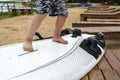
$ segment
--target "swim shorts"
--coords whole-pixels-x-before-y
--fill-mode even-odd
[[[51,16],[59,16],[57,15],[64,16],[68,16],[68,13],[66,5],[65,0],[35,0],[36,6],[36,13],[39,14],[43,14],[48,13],[50,17]]]

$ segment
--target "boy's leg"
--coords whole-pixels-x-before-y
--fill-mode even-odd
[[[39,27],[43,20],[46,16],[48,14],[36,14],[36,16],[35,14],[31,20],[30,25],[29,25],[27,33],[23,46],[24,51],[33,51],[34,50],[32,46],[32,40],[35,33]]]
[[[36,12],[37,14],[33,16],[33,17],[30,23],[28,30],[27,35],[24,42],[23,47],[24,50],[27,51],[33,51],[32,42],[33,37],[38,28],[42,22],[43,20],[46,16],[49,10],[49,6],[48,6],[50,1],[48,0],[35,0],[36,6]]]
[[[66,16],[58,16],[56,21],[54,33],[53,37],[53,41],[59,42],[65,44],[69,43],[68,42],[62,38],[61,39],[60,33],[63,26],[66,20]]]
[[[52,16],[58,16],[56,21],[54,33],[53,37],[53,41],[59,42],[65,44],[69,43],[68,42],[62,38],[60,37],[60,33],[63,26],[65,22],[68,15],[68,13],[66,5],[65,0],[52,0],[54,1],[50,3],[52,7],[50,8],[49,15]]]

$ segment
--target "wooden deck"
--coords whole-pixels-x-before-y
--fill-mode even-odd
[[[118,12],[108,13],[84,13],[80,14],[80,18],[81,16],[80,20],[83,21],[87,21],[88,18],[97,19],[106,19],[104,18],[109,19],[119,19],[120,17],[120,11],[116,11]]]
[[[72,27],[97,27],[95,26],[100,27],[114,27],[112,26],[116,27],[114,26],[119,27],[120,27],[120,22],[97,22],[83,21],[78,21],[80,22],[76,22],[72,23]]]
[[[106,50],[105,54],[101,60],[88,74],[84,76],[81,80],[120,80],[120,50],[114,50],[106,49]],[[80,25],[79,23],[75,23],[75,25],[73,22],[72,26],[73,28],[77,27],[75,28],[81,29],[82,33],[96,34],[96,33],[100,32],[104,33],[105,38],[112,37],[118,39],[115,37],[120,37],[120,27],[119,23],[116,22],[114,25],[114,22],[106,22],[108,23],[100,22],[96,22],[90,23],[88,21],[86,25],[86,22],[80,22]],[[114,19],[120,18],[120,14],[119,16],[120,11],[116,11],[118,12],[110,13],[86,13],[80,14],[81,20],[82,21],[87,21],[87,18],[100,18],[98,19],[103,18],[101,19],[107,18],[112,19],[116,18]],[[93,10],[98,11],[99,10],[97,7],[92,9],[93,8],[87,9],[90,10],[90,9]],[[104,8],[102,8],[100,9],[103,9],[104,12]],[[111,9],[109,8],[105,8],[106,9]],[[114,7],[113,9],[115,9]]]
[[[94,69],[81,79],[82,80],[120,80],[120,50],[111,50],[107,49],[104,56],[101,60],[95,67]]]
[[[120,11],[120,9],[114,8],[116,9],[109,10],[105,11],[107,10],[103,11],[99,10],[100,9],[96,10],[86,10],[85,13],[110,13]]]
[[[120,27],[119,26],[107,27],[104,26],[100,27],[96,26],[92,27],[87,26],[89,27],[73,27],[73,29],[76,28],[81,30],[83,34],[84,33],[93,34],[97,34],[98,32],[102,32],[103,33],[105,38],[109,38],[109,37],[113,38],[117,38],[120,37]]]
[[[95,11],[93,10],[97,11],[95,10],[100,11],[105,11],[114,10],[116,8],[109,8],[109,6],[92,6],[88,7],[88,10],[92,10]]]

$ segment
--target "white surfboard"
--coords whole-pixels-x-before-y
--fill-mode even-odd
[[[85,49],[80,46],[83,41],[88,38],[93,36],[94,35],[82,34],[83,35],[72,39],[71,34],[64,36],[62,37],[65,39],[69,42],[67,45],[51,41],[53,40],[51,39],[47,39],[35,41],[33,41],[33,46],[35,50],[34,52],[30,52],[28,53],[24,51],[23,51],[22,47],[23,43],[19,43],[11,45],[3,46],[0,47],[0,80],[78,80],[81,78],[91,70],[99,61],[102,57],[104,53],[104,49],[98,44],[97,45],[101,52],[99,56],[99,57],[96,58],[92,55],[88,53]]]

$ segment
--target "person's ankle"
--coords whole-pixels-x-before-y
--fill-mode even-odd
[[[60,38],[62,36],[54,36],[51,38]]]
[[[26,39],[23,41],[28,42],[32,42],[32,39]]]

